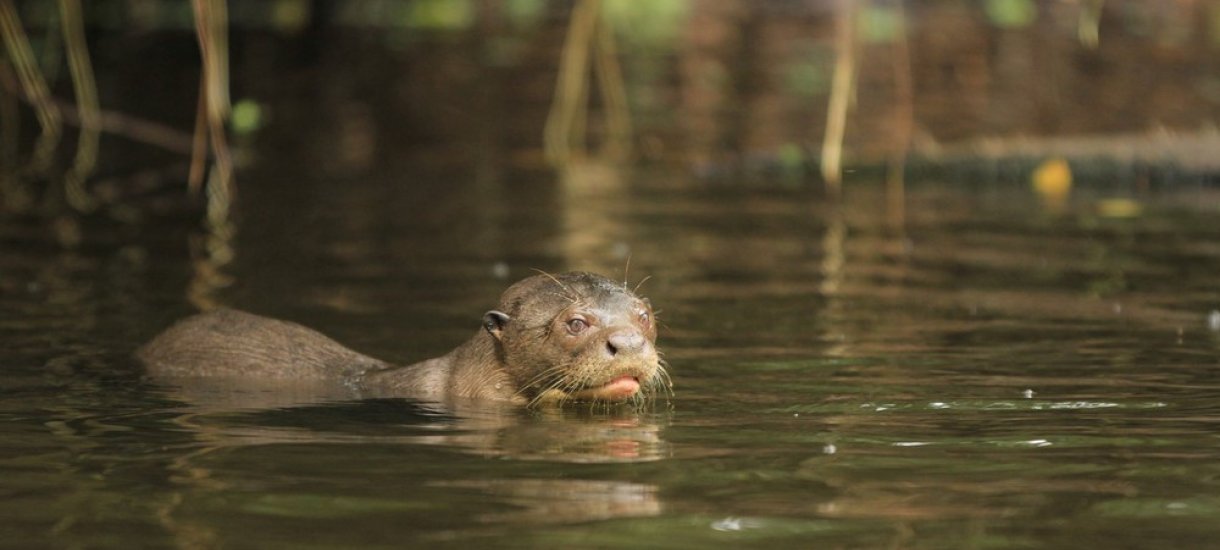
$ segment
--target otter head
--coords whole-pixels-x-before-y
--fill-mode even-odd
[[[498,309],[486,312],[483,326],[493,340],[498,362],[514,380],[519,395],[532,402],[575,400],[586,401],[623,401],[639,397],[659,387],[665,375],[655,344],[656,324],[650,303],[619,283],[591,273],[573,272],[554,275],[544,274],[525,279],[511,286],[502,295]]]

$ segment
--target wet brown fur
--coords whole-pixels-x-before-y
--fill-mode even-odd
[[[623,375],[637,378],[642,391],[630,398],[637,401],[669,384],[655,345],[656,323],[649,303],[625,287],[593,273],[575,272],[554,275],[540,272],[509,287],[501,296],[498,308],[484,315],[484,327],[448,354],[407,366],[395,366],[351,350],[320,333],[300,325],[233,310],[212,311],[181,320],[135,353],[154,378],[170,379],[181,385],[193,378],[211,378],[296,381],[311,380],[347,388],[362,397],[407,397],[438,401],[467,398],[530,404],[578,399],[598,400],[596,389]],[[567,322],[574,316],[585,318],[589,327],[577,335],[570,332]]]

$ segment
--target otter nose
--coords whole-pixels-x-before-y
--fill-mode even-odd
[[[632,354],[639,353],[644,347],[646,341],[643,335],[637,330],[624,330],[611,334],[607,339],[606,348],[611,356],[615,356],[620,353],[627,353]]]

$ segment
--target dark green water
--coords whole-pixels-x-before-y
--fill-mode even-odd
[[[672,188],[664,174],[609,174],[590,167],[572,175],[611,182],[601,191],[564,195],[547,177],[415,169],[353,181],[315,174],[306,166],[244,173],[234,260],[213,277],[187,254],[189,219],[151,215],[134,224],[86,223],[81,245],[62,249],[42,221],[0,218],[0,370],[0,545],[7,547],[470,547],[1195,548],[1215,545],[1220,527],[1220,319],[1208,320],[1220,306],[1220,198],[1190,189],[1146,197],[1139,217],[1112,220],[1096,215],[1094,197],[1080,196],[1065,214],[1047,213],[1024,188],[961,192],[930,184],[909,189],[905,227],[889,227],[879,185],[851,185],[840,209],[815,196],[781,189]],[[502,288],[534,269],[588,268],[620,277],[631,258],[627,278],[657,305],[664,328],[658,341],[671,365],[675,395],[644,411],[442,411],[406,401],[287,403],[291,398],[225,391],[193,395],[147,384],[127,354],[168,322],[192,311],[188,291],[234,307],[303,322],[375,356],[407,362],[442,353],[471,334]]]

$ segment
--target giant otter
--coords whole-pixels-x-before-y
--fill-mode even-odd
[[[539,274],[515,283],[502,294],[498,308],[483,315],[483,326],[471,338],[446,355],[407,366],[397,366],[360,354],[313,330],[296,324],[232,310],[216,310],[180,320],[135,353],[153,377],[188,385],[191,379],[209,379],[305,382],[349,389],[360,397],[403,397],[442,402],[461,397],[528,405],[569,401],[624,401],[641,398],[669,382],[655,346],[656,326],[650,303],[621,284],[592,273],[572,272],[554,275]]]

